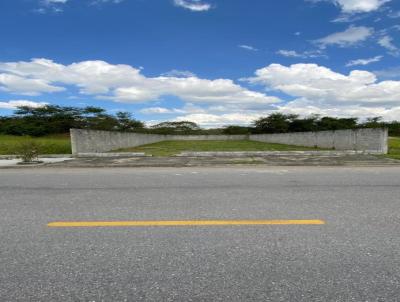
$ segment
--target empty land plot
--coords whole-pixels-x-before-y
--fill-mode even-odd
[[[165,141],[141,146],[116,150],[119,152],[144,152],[149,155],[158,156],[169,156],[176,155],[182,152],[188,151],[197,152],[214,152],[219,151],[223,152],[242,151],[293,151],[316,150],[320,150],[322,149],[285,145],[245,140],[231,141],[209,141],[195,140],[193,141]]]

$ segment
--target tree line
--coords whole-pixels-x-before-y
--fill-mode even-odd
[[[68,133],[70,128],[76,128],[97,130],[118,131],[160,134],[243,134],[276,133],[331,130],[388,127],[390,135],[400,136],[400,121],[385,122],[379,117],[369,118],[362,122],[357,118],[343,118],[314,115],[303,118],[292,114],[274,113],[256,120],[248,127],[233,125],[222,128],[204,129],[195,123],[188,121],[180,121],[164,122],[148,127],[142,122],[136,119],[128,112],[118,112],[114,115],[107,113],[103,108],[89,106],[83,108],[49,105],[42,107],[35,108],[24,106],[18,107],[12,116],[0,116],[0,133],[10,135],[46,136],[44,135]]]

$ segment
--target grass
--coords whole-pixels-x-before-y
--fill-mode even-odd
[[[118,152],[144,152],[149,155],[158,156],[170,156],[178,154],[184,151],[204,152],[209,151],[292,151],[313,150],[317,150],[319,149],[312,148],[293,146],[253,141],[242,140],[240,141],[165,141],[141,146],[130,148],[115,150]]]
[[[392,137],[390,138],[389,139],[389,151],[387,156],[391,158],[400,160],[400,137]]]
[[[0,135],[0,155],[7,155],[16,154],[19,146],[22,142],[30,141],[34,141],[40,145],[39,154],[70,154],[71,150],[70,139],[69,134],[62,134],[60,135],[54,135],[42,137],[15,136],[5,135]]]

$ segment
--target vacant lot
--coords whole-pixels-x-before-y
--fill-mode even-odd
[[[0,135],[0,154],[16,154],[18,147],[22,142],[29,141],[33,141],[39,144],[41,154],[71,154],[71,149],[70,138],[68,134],[63,135],[57,135],[35,138],[30,137],[26,136],[18,136]]]
[[[118,151],[131,152],[144,152],[147,154],[155,156],[169,156],[177,154],[184,151],[204,152],[209,151],[272,151],[317,150],[312,148],[284,145],[243,140],[241,141],[167,141],[130,148],[118,150]]]
[[[311,148],[259,142],[251,141],[167,141],[158,143],[140,146],[138,147],[119,150],[117,151],[132,152],[144,152],[156,156],[170,156],[185,151],[274,151],[307,150],[316,150]],[[41,154],[71,154],[71,149],[70,138],[68,134],[62,134],[36,138],[24,136],[20,136],[0,135],[0,155],[5,154],[15,154],[20,143],[26,141],[31,140],[37,142],[40,146]],[[400,137],[391,137],[389,140],[389,152],[388,156],[395,159],[400,159]]]

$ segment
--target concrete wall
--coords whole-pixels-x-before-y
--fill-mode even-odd
[[[250,135],[249,139],[255,141],[275,143],[311,147],[315,147],[338,150],[351,150],[360,151],[368,153],[379,153],[386,154],[388,150],[388,129],[370,129],[344,130],[330,131],[308,132],[285,133],[279,134],[270,134]]]
[[[165,136],[161,135],[152,135],[133,133],[129,133],[106,131],[75,129],[70,129],[72,154],[98,152],[105,152],[122,148],[132,147],[163,141]]]
[[[347,130],[312,132],[304,132],[277,134],[243,135],[167,135],[145,134],[104,131],[75,129],[71,129],[72,154],[84,153],[105,152],[115,150],[122,148],[127,148],[169,140],[244,140],[248,139],[256,141],[302,146],[315,147],[338,150],[350,150],[361,151],[369,153],[387,153],[388,139],[388,134],[387,129],[369,129]]]
[[[72,129],[70,131],[71,136],[72,154],[100,152],[105,152],[115,150],[122,148],[127,148],[169,140],[244,140],[249,137],[246,135],[165,135],[147,134],[131,133],[107,131]]]

